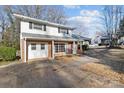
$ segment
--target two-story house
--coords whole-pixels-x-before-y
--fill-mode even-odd
[[[15,18],[19,21],[20,39],[20,46],[21,58],[22,62],[26,62],[34,60],[39,60],[45,58],[54,59],[54,57],[59,56],[70,54],[76,54],[77,50],[77,39],[73,38],[71,35],[74,28],[63,25],[50,22],[33,18],[17,14],[14,14]]]

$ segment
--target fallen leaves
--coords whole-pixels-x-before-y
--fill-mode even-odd
[[[98,75],[102,75],[100,76],[111,78],[109,79],[120,81],[122,83],[124,83],[124,73],[120,73],[116,72],[113,70],[108,66],[102,64],[96,63],[88,63],[86,64],[81,66],[81,69],[84,70],[94,73]]]

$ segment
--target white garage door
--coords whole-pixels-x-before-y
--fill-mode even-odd
[[[39,44],[35,43],[32,43],[28,45],[28,59],[33,59],[40,58],[44,58],[48,57],[48,44],[46,43]]]

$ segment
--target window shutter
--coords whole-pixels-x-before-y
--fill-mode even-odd
[[[29,22],[29,29],[32,29],[32,22]]]
[[[67,34],[69,34],[68,28],[67,30]]]
[[[60,33],[60,27],[58,27],[58,33]]]
[[[46,25],[44,25],[44,31],[46,31]]]

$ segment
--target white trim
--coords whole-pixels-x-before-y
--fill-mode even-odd
[[[54,40],[52,40],[52,59],[54,59],[55,55],[54,56],[55,52],[54,43]]]
[[[20,49],[21,61],[22,63],[22,47],[23,39],[20,39]]]
[[[76,52],[77,50],[76,45],[74,40],[73,42],[73,54],[74,54],[78,53]]]
[[[24,40],[24,62],[26,62],[26,49],[27,51],[26,44],[26,37]]]
[[[65,52],[66,56],[68,52],[67,48],[68,50],[68,43],[65,43]]]

